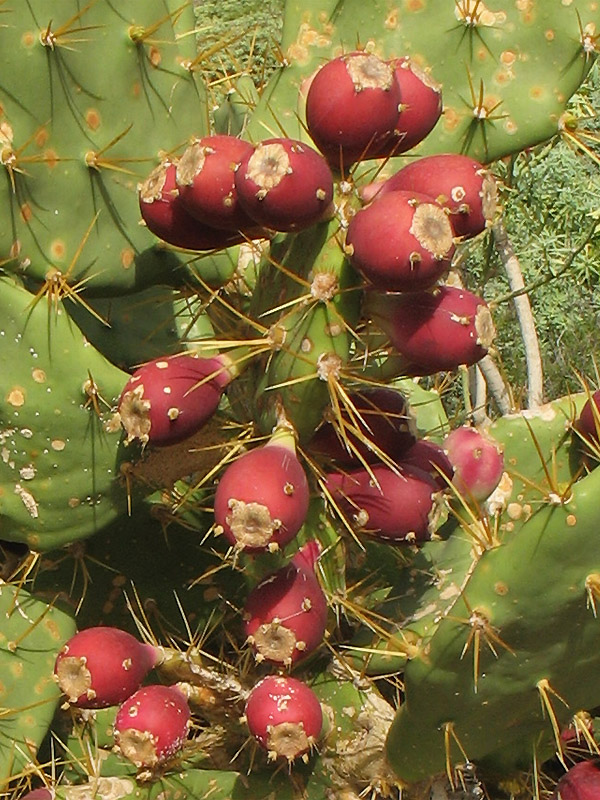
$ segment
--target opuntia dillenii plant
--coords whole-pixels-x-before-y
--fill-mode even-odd
[[[439,795],[502,796],[508,785],[525,798],[552,786],[574,749],[561,733],[571,724],[590,749],[595,735],[584,714],[600,705],[595,673],[600,667],[600,562],[596,562],[598,473],[582,447],[594,451],[595,426],[583,433],[590,390],[519,412],[520,393],[504,390],[492,341],[497,292],[479,266],[502,228],[495,193],[511,204],[523,148],[542,160],[537,144],[556,134],[568,102],[594,60],[600,26],[598,3],[419,3],[287,2],[276,75],[257,88],[244,65],[203,85],[222,59],[211,33],[193,17],[205,7],[153,0],[77,2],[30,0],[6,12],[0,31],[0,167],[6,178],[0,232],[3,390],[0,397],[1,633],[0,785],[10,800],[21,800],[35,785],[61,800],[79,797],[349,798]],[[442,450],[452,429],[474,431],[482,422],[505,458],[501,480],[489,499]],[[116,642],[79,652],[77,637],[108,629]],[[219,109],[209,108],[221,86],[228,96]],[[483,375],[491,397],[480,397]]]

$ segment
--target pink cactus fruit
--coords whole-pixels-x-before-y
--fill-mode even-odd
[[[430,375],[440,371],[452,370],[461,365],[472,365],[486,355],[495,335],[495,331],[490,310],[484,300],[467,290],[451,286],[439,286],[430,291],[382,295],[373,293],[368,300],[368,309],[372,317],[388,335],[391,343],[406,359],[405,375]]]
[[[550,800],[597,800],[600,795],[600,759],[594,759],[578,762],[567,771],[559,780],[552,795]]]
[[[381,152],[380,156],[392,156],[407,152],[421,142],[434,128],[442,113],[442,101],[441,86],[431,78],[428,72],[422,69],[407,56],[394,59],[390,62],[400,89],[401,99],[400,112],[396,125],[396,130]]]
[[[258,223],[270,229],[285,232],[302,230],[332,214],[333,178],[329,167],[323,156],[301,141],[284,138],[272,138],[261,142],[246,155],[235,174],[235,182],[240,204],[248,215]]]
[[[377,197],[373,203],[358,211],[350,221],[347,232],[345,250],[351,262],[376,289],[392,291],[419,291],[433,286],[449,268],[454,250],[454,234],[446,212],[430,197],[422,193],[406,191],[394,191]]]
[[[204,224],[218,229],[251,231],[257,227],[255,223],[240,206],[235,185],[235,174],[241,162],[254,151],[252,144],[233,136],[225,135],[213,135],[194,140],[183,153],[176,166],[176,182],[181,202],[189,213]]]
[[[315,75],[308,90],[306,100],[306,123],[312,139],[334,169],[343,171],[356,161],[377,156],[383,144],[393,136],[398,119],[401,100],[401,91],[390,64],[367,52],[352,52],[325,63]]]
[[[479,430],[469,426],[462,426],[452,431],[445,439],[443,443],[443,448],[455,469],[453,481],[456,490],[468,498],[481,502],[488,498],[500,482],[504,469],[504,459],[500,445],[491,437]]]
[[[54,673],[59,686],[70,704],[84,708],[103,708],[120,703],[138,689],[149,672],[161,659],[159,650],[150,644],[142,643],[130,634],[117,628],[98,626],[79,631],[64,645],[56,659]]]
[[[45,787],[40,787],[33,790],[22,796],[21,800],[54,800],[55,795],[53,791],[49,788]]]
[[[320,702],[311,688],[303,682],[288,676],[267,676],[257,683],[250,693],[245,708],[245,716],[250,732],[261,747],[267,750],[269,759],[285,758],[290,762],[300,756],[306,757],[319,738],[323,722],[323,716]]]
[[[495,180],[490,171],[477,161],[467,156],[459,154],[438,154],[417,159],[390,177],[380,189],[378,197],[389,192],[401,190],[424,193],[435,199],[450,214],[450,221],[457,237],[471,237],[481,232],[491,223],[495,216],[497,191]]]
[[[135,371],[123,389],[118,402],[118,413],[120,421],[127,434],[127,442],[137,439],[145,445],[166,446],[183,440],[200,429],[215,412],[225,388],[237,373],[233,363],[224,355],[207,358],[196,357],[192,353],[169,357],[159,358],[149,362]]]
[[[429,540],[434,532],[439,514],[439,488],[428,473],[413,467],[395,471],[381,465],[374,465],[370,470],[360,469],[345,473],[332,473],[327,476],[326,489],[341,512],[352,527],[377,539],[400,544],[414,544]]]
[[[290,542],[302,527],[308,511],[309,489],[305,472],[296,454],[294,435],[285,425],[277,428],[266,445],[251,450],[241,455],[226,468],[218,484],[214,501],[215,531],[223,534],[236,549],[250,552],[273,551]]]
[[[333,423],[327,420],[317,430],[310,443],[309,450],[327,456],[342,465],[356,464],[361,459],[369,463],[381,460],[381,453],[396,462],[414,443],[416,439],[414,419],[405,396],[397,388],[383,387],[365,387],[348,394],[352,411],[342,408],[342,420],[345,437],[340,437]]]
[[[426,472],[432,477],[439,489],[443,491],[447,490],[454,475],[454,468],[442,447],[433,441],[425,439],[419,439],[404,453],[400,462],[400,466],[409,467],[415,467]]]
[[[140,211],[142,218],[149,230],[166,243],[184,249],[198,251],[207,251],[226,247],[243,242],[246,237],[236,231],[218,230],[203,223],[193,217],[181,202],[176,181],[176,164],[166,160],[155,168],[144,182],[139,185],[138,192]]]
[[[310,654],[322,643],[327,621],[327,600],[315,574],[313,558],[318,556],[319,547],[316,541],[307,544],[298,552],[289,565],[266,577],[250,594],[244,607],[245,633],[258,661],[266,660],[286,666],[290,666]]]
[[[116,716],[114,728],[115,741],[117,749],[138,768],[155,768],[172,758],[182,747],[187,737],[191,715],[186,696],[177,686],[150,685],[141,688],[130,696],[120,707]]]

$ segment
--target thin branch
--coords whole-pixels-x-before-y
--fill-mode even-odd
[[[530,409],[535,408],[543,403],[543,373],[540,349],[532,311],[519,262],[502,221],[494,223],[492,228],[495,246],[507,275],[524,344],[528,379],[527,404]]]

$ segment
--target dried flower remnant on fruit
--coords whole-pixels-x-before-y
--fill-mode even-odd
[[[453,245],[453,231],[445,211],[440,207],[431,203],[419,203],[416,207],[409,232],[418,240],[421,246],[433,254],[436,259],[441,259],[447,256]]]
[[[389,90],[393,83],[394,77],[394,73],[389,63],[382,60],[373,54],[355,55],[345,60],[347,70],[355,87],[355,91],[359,92],[365,89],[371,89],[376,88],[385,90]]]
[[[278,143],[263,144],[259,143],[249,160],[245,176],[255,182],[259,188],[257,195],[260,198],[264,197],[270,190],[279,185],[282,180],[286,175],[291,173],[290,158],[285,148]]]
[[[269,544],[274,534],[281,526],[281,521],[272,518],[267,506],[254,502],[247,503],[240,500],[230,499],[228,503],[230,514],[225,518],[239,548],[263,548]]]

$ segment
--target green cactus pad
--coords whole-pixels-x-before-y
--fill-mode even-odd
[[[133,0],[122,8],[106,0],[83,4],[70,0],[56,0],[50,9],[43,0],[29,0],[18,10],[6,7],[0,32],[0,135],[2,154],[0,161],[5,180],[0,229],[0,257],[9,269],[39,285],[50,280],[81,290],[105,294],[136,290],[155,283],[183,283],[187,274],[182,259],[156,245],[157,239],[141,226],[136,188],[164,154],[183,148],[189,136],[206,134],[208,126],[205,92],[194,65],[194,18],[192,5],[163,0]]]
[[[443,613],[428,642],[407,665],[404,674],[406,698],[391,729],[387,745],[388,758],[401,779],[411,783],[445,770],[448,759],[453,763],[468,760],[502,772],[530,767],[535,757],[539,764],[560,747],[553,734],[578,710],[595,707],[600,701],[597,682],[589,678],[598,668],[600,627],[596,614],[597,592],[595,577],[600,571],[597,561],[597,497],[600,473],[596,471],[574,485],[571,499],[561,504],[544,504],[509,542],[484,552]]]
[[[74,633],[75,624],[72,618],[55,607],[35,598],[26,591],[3,581],[0,585],[0,613],[2,621],[0,628],[0,785],[3,789],[10,777],[29,773],[37,760],[37,751],[49,727],[60,698],[60,691],[52,678],[55,659],[64,642]]]
[[[102,423],[110,417],[110,410],[128,376],[107,362],[86,340],[58,303],[55,308],[48,308],[44,299],[36,304],[34,296],[6,278],[0,281],[0,303],[1,313],[0,358],[4,380],[0,409],[2,458],[0,462],[0,510],[3,538],[27,543],[33,550],[46,550],[90,535],[116,516],[126,512],[125,492],[119,487],[117,455],[120,433],[106,433]]]

